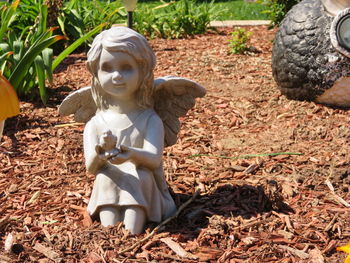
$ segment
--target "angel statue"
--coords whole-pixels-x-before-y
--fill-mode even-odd
[[[142,35],[126,27],[112,27],[96,36],[87,55],[87,67],[92,76],[92,82],[91,87],[86,87],[72,93],[64,99],[59,108],[60,115],[64,116],[75,113],[75,120],[79,122],[87,122],[84,131],[84,152],[87,171],[97,176],[96,177],[87,209],[92,218],[99,218],[103,226],[107,226],[122,222],[131,233],[138,234],[142,232],[147,221],[159,222],[173,215],[176,211],[176,206],[169,192],[163,171],[162,156],[164,147],[175,144],[180,127],[179,117],[185,115],[189,109],[194,107],[196,97],[203,97],[206,91],[202,86],[188,79],[168,76],[154,80],[153,72],[156,62],[156,56],[147,41]]]

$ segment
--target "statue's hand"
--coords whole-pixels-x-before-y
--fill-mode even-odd
[[[132,151],[129,147],[122,145],[121,144],[119,153],[107,159],[113,164],[114,164],[118,165],[123,163],[131,159]]]
[[[121,151],[117,148],[114,148],[110,150],[106,151],[100,146],[102,145],[96,145],[95,148],[96,152],[102,160],[106,160],[106,161],[111,159],[112,158],[116,157],[120,152]]]

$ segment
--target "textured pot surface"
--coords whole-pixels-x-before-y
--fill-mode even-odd
[[[272,63],[273,75],[281,92],[291,99],[306,100],[317,100],[325,91],[333,87],[336,81],[344,78],[350,75],[350,60],[346,57],[338,52],[332,45],[330,39],[330,27],[334,17],[328,14],[320,0],[304,0],[292,8],[285,17],[276,36],[273,48],[272,59]],[[336,106],[349,106],[345,104],[350,103],[350,95],[349,102],[343,100],[340,104],[332,99],[324,98],[319,102]]]

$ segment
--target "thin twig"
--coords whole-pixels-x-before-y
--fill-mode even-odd
[[[302,259],[307,259],[309,258],[309,254],[301,250],[297,249],[284,245],[278,245],[279,248],[289,251],[290,253]]]
[[[75,122],[73,123],[67,123],[59,124],[55,125],[55,128],[72,127],[70,126],[80,126],[85,125],[85,123]]]
[[[117,253],[119,254],[123,254],[130,251],[134,250],[135,248],[139,246],[143,243],[147,241],[157,233],[161,228],[174,219],[177,218],[184,208],[186,208],[189,204],[195,200],[200,193],[200,190],[197,190],[193,195],[191,198],[181,205],[174,216],[168,218],[163,221],[156,227],[146,236],[142,239],[137,242],[133,245]]]
[[[0,230],[2,230],[10,221],[10,216],[8,215],[4,217],[5,218],[0,219]]]
[[[189,158],[199,157],[204,156],[216,158],[227,159],[234,159],[232,160],[241,159],[245,159],[257,157],[273,156],[286,155],[303,155],[303,153],[293,152],[279,152],[277,153],[270,153],[252,154],[248,154],[234,157],[226,156],[217,156],[213,155],[203,154],[190,155]]]
[[[325,228],[324,231],[327,232],[332,228],[335,222],[339,215],[338,213],[334,215],[334,216],[330,222]]]
[[[332,195],[335,200],[336,201],[340,204],[344,205],[344,206],[349,208],[350,206],[350,204],[341,197],[335,193],[334,187],[333,186],[329,179],[326,179],[325,184],[327,185],[330,190]]]
[[[264,219],[261,217],[258,218],[253,220],[245,224],[241,225],[240,225],[231,229],[230,231],[239,231],[262,224],[268,223],[268,222],[273,220],[273,218],[269,217],[268,217]]]

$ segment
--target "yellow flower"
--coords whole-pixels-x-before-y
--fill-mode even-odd
[[[5,120],[10,117],[12,117],[18,114],[19,114],[19,101],[16,93],[12,86],[6,78],[0,73],[0,141],[2,137]]]
[[[344,245],[345,246],[337,247],[336,250],[338,251],[342,251],[348,253],[348,256],[346,258],[344,263],[350,263],[350,242],[349,240],[348,244]]]
[[[12,86],[4,76],[0,73],[0,120],[5,120],[10,117],[12,117],[19,114],[19,101],[16,93]]]

